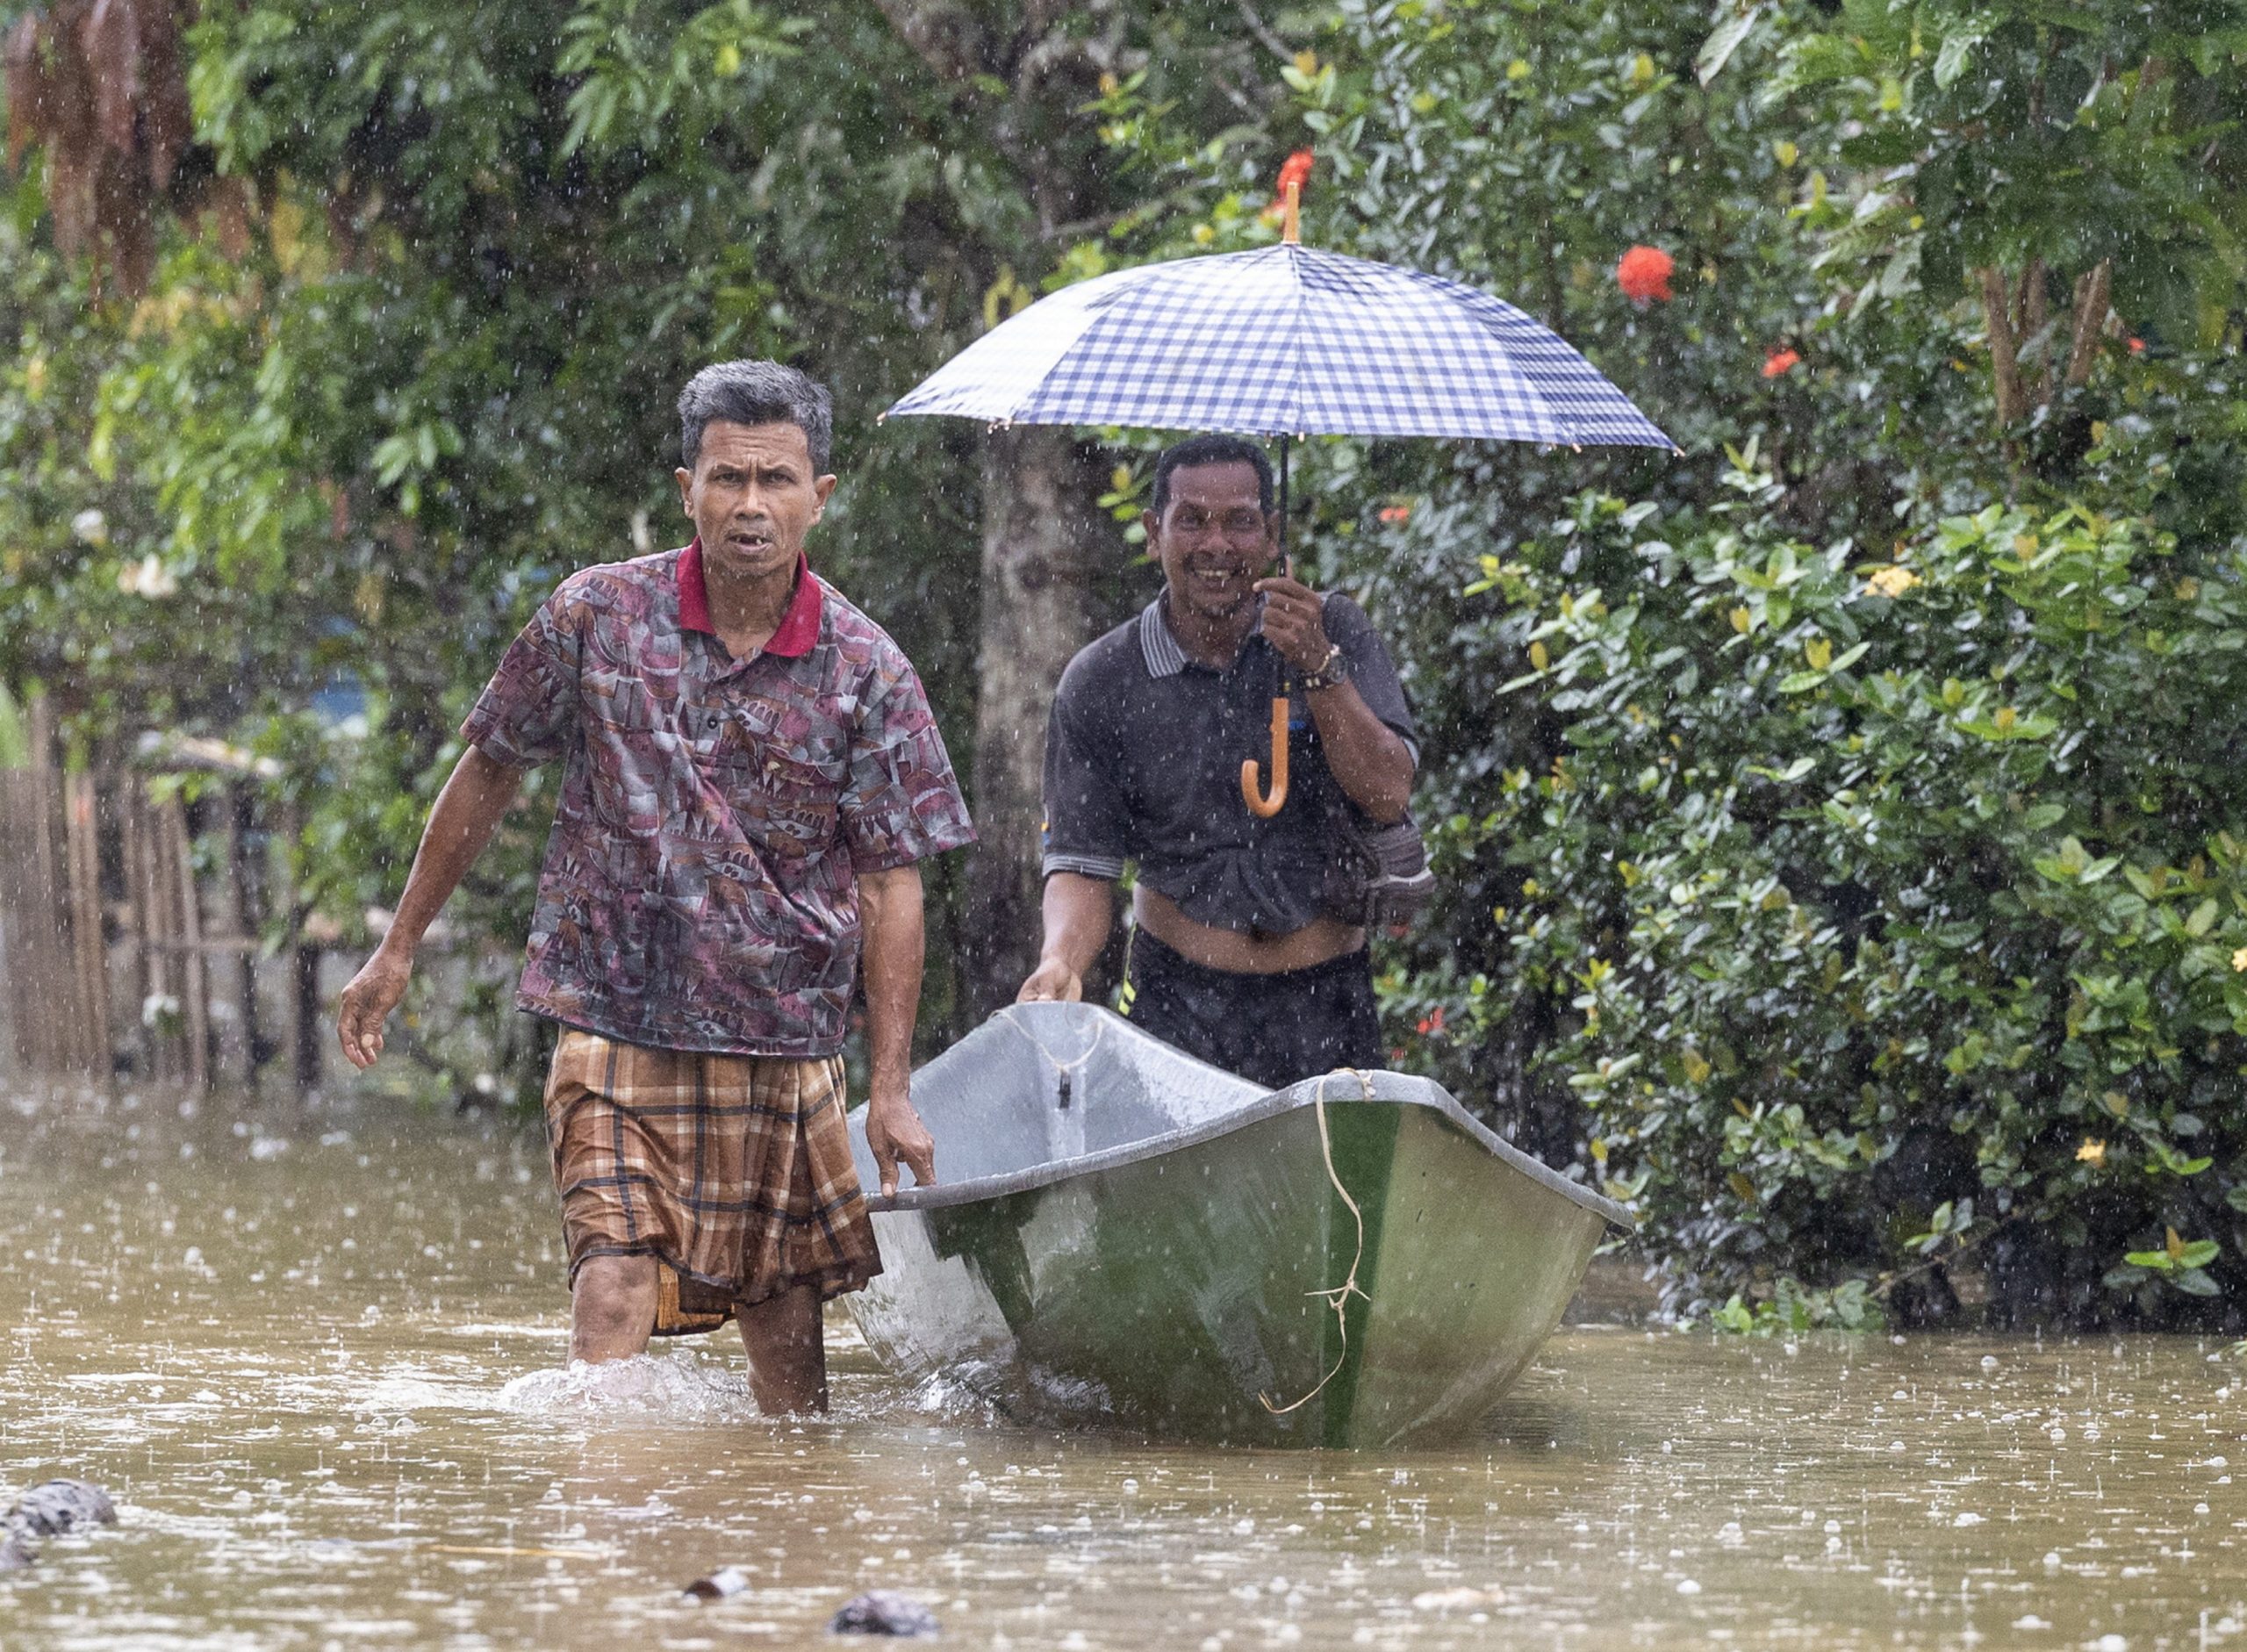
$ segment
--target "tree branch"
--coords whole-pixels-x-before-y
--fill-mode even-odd
[[[2111,305],[2112,259],[2102,261],[2077,283],[2072,325],[2072,340],[2065,381],[2071,388],[2087,382]]]
[[[1296,54],[1265,21],[1248,0],[1235,0],[1236,9],[1253,36],[1281,61],[1292,63]]]

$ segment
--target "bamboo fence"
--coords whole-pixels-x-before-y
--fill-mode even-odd
[[[224,1078],[253,1087],[278,1047],[266,1038],[260,1000],[261,925],[270,903],[268,873],[249,846],[257,825],[250,788],[236,781],[190,813],[176,782],[120,765],[68,771],[54,761],[54,731],[46,701],[30,707],[31,764],[0,771],[0,986],[17,1067],[31,1074],[103,1081],[122,1074],[203,1091]],[[294,1067],[299,1090],[316,1088],[321,1075],[318,947],[300,941],[284,964],[296,1027]],[[198,826],[207,842],[224,845],[219,865],[199,873],[195,860]]]

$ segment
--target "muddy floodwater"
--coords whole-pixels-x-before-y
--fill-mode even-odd
[[[1794,1346],[1612,1325],[1565,1328],[1476,1440],[1441,1453],[1281,1454],[1195,1448],[1014,1425],[958,1387],[887,1377],[836,1318],[834,1419],[776,1426],[754,1415],[732,1338],[670,1347],[596,1395],[560,1371],[565,1308],[553,1196],[536,1135],[372,1104],[311,1116],[162,1097],[16,1097],[0,1110],[0,1498],[55,1474],[97,1480],[120,1505],[117,1528],[46,1541],[35,1569],[0,1580],[0,1647],[27,1648],[687,1648],[815,1644],[843,1599],[875,1585],[906,1590],[935,1607],[949,1644],[1016,1648],[2247,1647],[2247,1369],[2219,1340],[1809,1338]],[[727,1564],[749,1575],[746,1592],[706,1605],[681,1598],[680,1585]]]

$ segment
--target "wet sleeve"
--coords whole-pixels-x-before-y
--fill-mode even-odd
[[[1109,882],[1121,877],[1131,851],[1129,822],[1113,742],[1104,736],[1092,714],[1094,699],[1085,673],[1074,664],[1065,673],[1050,714],[1043,773],[1042,872],[1045,876],[1065,871]]]
[[[497,762],[511,767],[528,767],[560,758],[571,750],[578,714],[580,637],[573,619],[576,608],[566,581],[538,610],[511,644],[460,729],[461,738]]]
[[[885,649],[854,723],[848,756],[848,776],[839,803],[841,830],[855,871],[862,873],[893,869],[975,841],[976,833],[919,676],[899,650]]]
[[[1335,594],[1325,599],[1323,619],[1329,639],[1342,650],[1360,697],[1377,718],[1405,741],[1417,767],[1419,758],[1420,743],[1412,713],[1395,666],[1386,647],[1362,609],[1349,597]]]

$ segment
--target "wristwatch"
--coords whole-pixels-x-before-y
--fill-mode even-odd
[[[1304,674],[1300,680],[1304,690],[1314,691],[1335,687],[1348,680],[1350,673],[1348,661],[1339,644],[1331,644],[1326,657],[1316,671]]]

